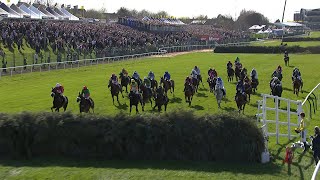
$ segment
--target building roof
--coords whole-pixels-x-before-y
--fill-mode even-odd
[[[299,23],[293,22],[284,22],[282,23],[274,23],[274,25],[279,26],[296,27],[302,27],[303,25]]]

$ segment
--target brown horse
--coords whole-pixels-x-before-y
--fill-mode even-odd
[[[149,77],[149,79],[151,83],[151,89],[156,90],[154,89],[158,88],[158,84],[157,80],[153,79],[152,81]]]
[[[164,110],[166,111],[168,103],[169,103],[169,100],[167,96],[165,95],[162,94],[164,93],[156,93],[155,98],[155,106],[153,107],[153,111],[157,106],[158,108],[158,112],[162,111],[161,110],[161,108],[163,105],[165,109]]]
[[[147,102],[150,102],[151,104],[151,108],[152,106],[152,99],[153,95],[152,90],[147,88],[145,85],[141,84],[140,89],[142,93],[142,109],[144,112],[144,107]]]
[[[80,113],[84,112],[86,113],[90,112],[90,109],[92,109],[93,114],[94,112],[94,103],[93,99],[89,98],[91,99],[87,99],[82,96],[80,92],[79,93],[79,94],[77,98],[77,102],[79,102]]]
[[[54,108],[56,112],[59,112],[59,109],[62,108],[63,108],[65,112],[66,111],[68,104],[68,100],[67,96],[62,96],[58,93],[56,91],[53,87],[51,93],[51,97],[53,97],[53,106],[51,107],[52,113]]]
[[[250,83],[249,84],[250,80],[248,79],[244,81],[244,88],[245,92],[249,97],[249,101],[247,102],[250,102],[250,98],[252,93],[252,87]]]
[[[236,80],[237,82],[240,78],[240,74],[242,70],[239,66],[236,66],[235,68],[235,72]]]
[[[169,89],[170,91],[170,93],[174,93],[174,81],[172,80],[169,81],[164,79],[165,78],[161,77],[160,84],[160,85],[163,84],[164,89],[166,96]]]
[[[109,82],[108,88],[111,87],[111,89],[110,89],[113,101],[113,105],[114,103],[114,96],[116,96],[117,98],[117,102],[120,103],[118,98],[119,93],[121,93],[123,99],[124,97],[122,93],[122,90],[121,85],[113,83],[110,81]]]
[[[121,85],[121,91],[124,86],[126,89],[126,93],[128,93],[128,89],[127,91],[128,88],[127,88],[130,82],[130,78],[131,80],[130,76],[126,76],[122,73],[120,73]]]
[[[194,93],[194,89],[191,84],[185,83],[185,99],[187,104],[188,102],[190,107],[191,106],[191,102],[193,98],[193,96],[195,92]]]
[[[192,84],[194,88],[195,92],[197,92],[199,86],[199,82],[200,80],[196,78],[192,78]]]
[[[229,66],[227,70],[228,78],[228,82],[232,82],[235,74],[235,72],[233,68]]]
[[[302,91],[302,85],[303,87],[301,80],[297,79],[299,78],[294,78],[293,85],[293,93],[297,95],[298,96],[300,89],[301,87],[301,93]]]
[[[285,66],[289,66],[289,58],[290,60],[289,56],[285,56],[284,58]]]
[[[246,102],[246,97],[242,94],[238,92],[236,95],[236,102],[238,109],[239,115],[242,109],[243,113],[244,115],[244,113]]]
[[[215,77],[213,78],[208,78],[207,81],[209,85],[210,89],[210,92],[213,92],[215,89],[217,78]]]
[[[256,79],[253,77],[252,76],[251,83],[251,84],[253,92],[254,94],[257,90],[257,86],[258,88],[259,83],[258,79]]]

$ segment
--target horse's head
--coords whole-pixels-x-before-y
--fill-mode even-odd
[[[79,94],[77,98],[77,102],[81,102],[82,98],[83,98],[80,93],[79,91]]]

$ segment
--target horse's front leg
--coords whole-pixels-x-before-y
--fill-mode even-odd
[[[113,104],[114,106],[114,95],[112,95]]]
[[[117,94],[116,98],[117,96],[117,101],[120,105],[119,99]]]

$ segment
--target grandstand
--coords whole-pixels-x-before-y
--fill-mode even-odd
[[[302,23],[306,24],[306,26],[314,30],[319,30],[320,28],[320,8],[316,9],[301,9],[300,12],[294,14],[294,21],[298,22],[302,22]]]

